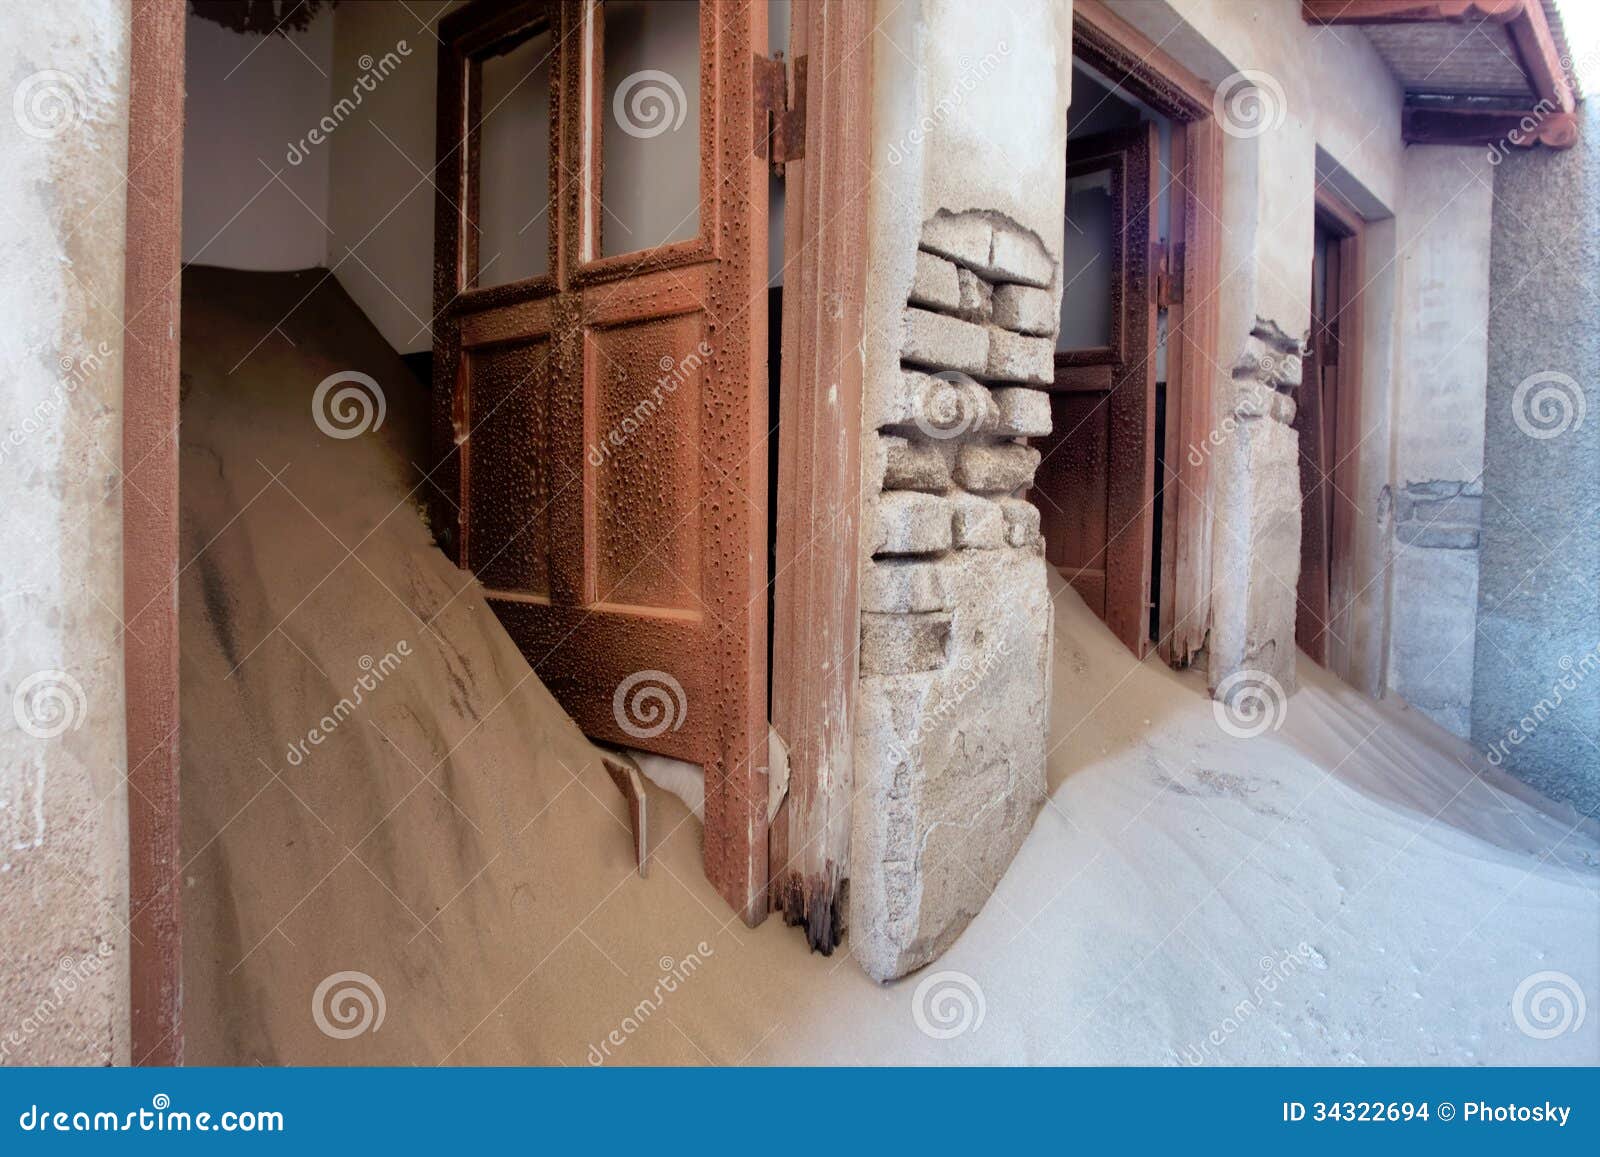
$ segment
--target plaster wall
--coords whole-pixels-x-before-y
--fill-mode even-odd
[[[293,270],[327,265],[329,248],[329,156],[326,147],[306,147],[305,138],[331,110],[330,81],[335,20],[332,11],[324,7],[303,32],[262,36],[238,33],[190,13],[186,23],[186,104],[182,255],[185,262],[254,270]],[[345,9],[382,9],[388,5],[354,4]]]
[[[874,37],[873,157],[866,306],[862,674],[858,697],[849,917],[852,949],[869,974],[881,979],[902,974],[936,957],[975,915],[1017,850],[1044,799],[1051,616],[1036,510],[1017,497],[1039,457],[1024,436],[1048,432],[1048,402],[1040,428],[1033,385],[1049,363],[1059,314],[1067,106],[1070,95],[1070,5],[1029,0],[975,6],[952,0],[880,1]],[[1034,322],[1002,318],[1001,301],[1014,296],[1033,302]],[[937,368],[951,385],[931,387],[950,407],[945,415],[922,389]]]
[[[1489,344],[1490,231],[1495,172],[1484,149],[1412,145],[1404,156],[1404,197],[1398,214],[1399,326],[1397,385],[1393,399],[1393,479],[1381,512],[1392,524],[1391,622],[1387,687],[1456,735],[1469,736],[1478,595],[1480,513],[1483,505],[1484,420]]]
[[[120,467],[122,430],[123,287],[130,38],[128,0],[60,0],[52,5],[0,5],[0,64],[12,101],[0,124],[0,246],[7,274],[0,281],[0,361],[8,374],[0,399],[0,817],[0,1064],[107,1064],[128,1062],[127,812],[124,713]]]
[[[1214,558],[1209,677],[1215,689],[1233,676],[1269,677],[1289,692],[1294,686],[1294,626],[1300,538],[1296,435],[1292,427],[1302,344],[1308,335],[1315,201],[1318,179],[1340,191],[1365,217],[1382,218],[1400,201],[1403,184],[1399,88],[1371,45],[1356,31],[1307,26],[1292,0],[1110,0],[1110,7],[1219,91],[1215,114],[1224,130],[1219,341],[1214,394],[1218,429],[1229,432],[1213,459]],[[1377,463],[1362,457],[1363,489],[1377,490],[1364,475]],[[1336,185],[1325,179],[1331,169],[1340,175]]]
[[[1593,291],[1600,282],[1600,234],[1594,208],[1600,197],[1600,101],[1592,96],[1577,109],[1582,120],[1577,146],[1565,152],[1512,150],[1496,171],[1490,268],[1490,300],[1481,561],[1478,590],[1479,644],[1473,678],[1471,737],[1490,759],[1548,794],[1592,815],[1600,802],[1600,600],[1595,597],[1600,565],[1600,332]]]

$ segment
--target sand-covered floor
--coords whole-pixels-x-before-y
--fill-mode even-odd
[[[1519,1018],[1512,999],[1527,977],[1561,973],[1593,1000],[1600,991],[1600,845],[1593,825],[1511,784],[1422,718],[1368,701],[1310,667],[1278,730],[1245,740],[1220,729],[1199,676],[1134,662],[1068,588],[1058,585],[1050,803],[989,905],[940,963],[893,986],[873,984],[843,950],[823,959],[777,920],[746,930],[701,877],[698,823],[674,797],[652,789],[654,865],[648,880],[634,873],[621,800],[594,755],[493,619],[471,581],[436,552],[417,512],[424,436],[420,389],[351,302],[323,274],[259,275],[195,268],[184,281],[182,703],[186,1057],[190,1063],[1197,1063],[1600,1063],[1600,1008],[1572,1032],[1536,1037],[1552,979],[1532,982]],[[330,373],[367,372],[385,391],[384,425],[353,439],[330,438],[313,422],[312,392]],[[330,994],[351,985],[382,992],[382,1023],[348,1036]],[[316,744],[306,737],[365,677],[361,703]]]

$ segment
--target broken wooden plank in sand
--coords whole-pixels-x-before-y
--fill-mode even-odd
[[[638,765],[631,757],[621,752],[601,750],[602,763],[627,802],[631,820],[636,854],[640,877],[646,877],[648,873],[647,802]]]

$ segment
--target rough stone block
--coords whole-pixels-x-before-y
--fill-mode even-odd
[[[1050,385],[1054,378],[1054,344],[1049,338],[1024,336],[992,325],[988,327],[987,362],[985,376],[993,380],[1023,382],[1039,385]]]
[[[1037,287],[1049,286],[1054,272],[1054,262],[1038,240],[1030,234],[1004,226],[994,226],[990,258],[986,272],[995,280],[1020,283]]]
[[[940,563],[935,561],[915,559],[887,559],[869,563],[863,575],[860,594],[861,610],[884,613],[917,613],[951,609]]]
[[[905,361],[938,369],[953,369],[969,374],[984,374],[989,363],[989,330],[982,326],[951,316],[942,315],[917,308],[907,308],[904,313],[901,353]]]
[[[1040,451],[1032,447],[1015,443],[983,444],[964,444],[958,451],[953,477],[964,489],[977,493],[1008,493],[1030,485],[1041,458]]]
[[[962,296],[955,263],[928,252],[919,251],[916,256],[915,274],[909,297],[912,303],[943,310],[955,310],[960,305]]]
[[[950,500],[953,517],[953,542],[958,549],[997,549],[1005,543],[1005,524],[1002,510],[996,502],[970,494],[954,495]]]
[[[1004,387],[990,391],[998,411],[997,431],[1002,435],[1028,437],[1049,435],[1052,428],[1050,396],[1042,391],[1020,387]]]
[[[1040,511],[1028,501],[1018,498],[1002,498],[999,503],[1005,522],[1005,536],[1008,544],[1015,547],[1028,546],[1040,541]]]
[[[1058,321],[1053,295],[1047,289],[1018,284],[1002,284],[993,291],[993,319],[995,323],[1007,329],[1031,335],[1054,338]]]
[[[911,490],[941,493],[950,487],[950,473],[946,454],[936,445],[895,436],[883,436],[882,441],[886,459],[883,486],[890,490]]]
[[[943,497],[911,491],[887,491],[879,496],[876,511],[876,527],[872,540],[874,554],[923,554],[949,550],[952,540],[952,520],[949,500]]]
[[[957,311],[960,315],[974,321],[987,321],[994,315],[993,290],[990,285],[971,270],[957,267],[957,273],[959,297]]]
[[[942,214],[929,219],[923,226],[921,240],[922,248],[973,268],[982,268],[988,265],[992,243],[993,229],[988,219],[968,214],[956,215]]]
[[[862,673],[895,675],[937,670],[945,667],[952,619],[949,613],[887,614],[863,612],[860,660]]]

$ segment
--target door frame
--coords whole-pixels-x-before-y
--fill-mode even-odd
[[[789,57],[796,72],[808,76],[803,156],[785,164],[784,293],[779,391],[771,710],[771,724],[788,747],[788,780],[769,827],[769,903],[790,925],[803,925],[812,948],[830,953],[843,929],[842,888],[848,869],[853,774],[854,706],[859,647],[859,558],[861,403],[864,368],[867,206],[870,187],[872,7],[857,0],[793,0]]]
[[[1331,524],[1328,530],[1329,615],[1324,627],[1326,669],[1349,681],[1352,657],[1350,619],[1354,592],[1353,547],[1358,514],[1354,496],[1358,481],[1358,463],[1363,345],[1363,286],[1364,220],[1335,191],[1319,182],[1315,198],[1315,222],[1330,234],[1330,243],[1337,246],[1338,272],[1334,300],[1325,307],[1335,323],[1338,349],[1335,392],[1337,412],[1334,416],[1333,465],[1326,475],[1331,487]]]
[[[123,376],[123,607],[129,615],[123,634],[127,779],[130,1059],[136,1065],[179,1065],[183,1060],[179,788],[178,456],[182,185],[186,6],[183,0],[133,0],[130,16],[130,98],[126,187]]]
[[[1217,365],[1222,181],[1222,133],[1213,116],[1215,90],[1099,0],[1075,0],[1072,53],[1172,121],[1171,165],[1175,187],[1186,190],[1181,211],[1172,213],[1169,252],[1175,257],[1164,278],[1168,288],[1167,399],[1163,473],[1156,486],[1163,499],[1158,654],[1172,666],[1187,666],[1205,645],[1211,618],[1212,525],[1209,454],[1189,455],[1188,447],[1206,447],[1213,424],[1214,381],[1223,371]]]

